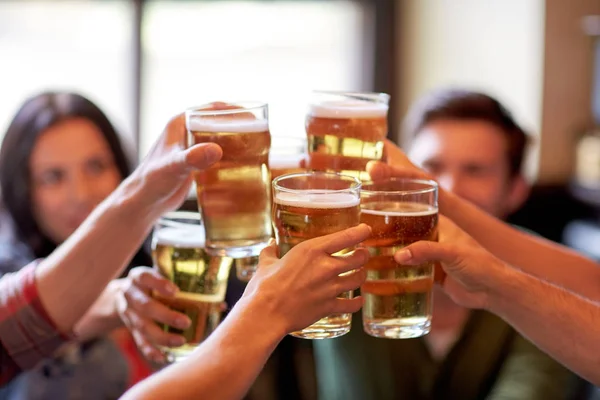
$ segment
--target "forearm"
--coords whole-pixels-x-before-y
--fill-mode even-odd
[[[507,263],[519,268],[528,273],[580,294],[593,300],[600,300],[600,269],[597,263],[582,256],[573,251],[542,238],[534,237],[510,226],[482,211],[475,206],[446,191],[440,190],[440,212],[448,217],[476,240],[489,251]]]
[[[500,274],[490,273],[489,311],[497,314],[540,348],[561,363],[581,376],[600,385],[600,349],[597,338],[600,337],[600,305],[563,289],[517,270],[506,267],[499,269]]]
[[[117,294],[124,280],[113,280],[108,284],[106,288],[81,319],[76,324],[74,328],[74,332],[78,340],[83,341],[87,340],[107,334],[113,330],[122,326],[122,322],[117,312],[116,305]]]
[[[193,353],[184,361],[171,366],[136,386],[125,395],[122,399],[182,399],[195,398],[224,400],[242,398],[248,390],[262,369],[268,358],[286,332],[277,327],[276,321],[267,321],[260,307],[243,298],[236,305],[230,314],[215,332]]]
[[[99,205],[74,234],[50,256],[41,262],[36,271],[39,296],[50,317],[63,332],[70,331],[101,293],[109,282],[124,268],[149,232],[154,218],[150,210],[139,205],[144,203],[136,200],[135,182],[121,186]]]

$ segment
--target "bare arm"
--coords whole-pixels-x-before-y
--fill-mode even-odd
[[[396,261],[405,264],[419,264],[426,261],[440,261],[448,276],[444,284],[444,289],[457,303],[470,308],[483,308],[498,315],[542,350],[573,371],[596,384],[600,384],[600,350],[598,346],[598,338],[600,334],[600,304],[509,266],[482,248],[451,222],[442,217],[440,227],[440,243],[430,242],[418,242],[395,254]]]
[[[337,298],[339,293],[356,288],[366,279],[366,272],[359,268],[368,260],[368,251],[358,248],[352,255],[340,258],[330,256],[335,252],[358,244],[369,236],[370,230],[365,224],[338,233],[307,241],[296,246],[279,261],[276,256],[276,247],[272,245],[262,252],[259,269],[250,282],[242,298],[223,322],[200,347],[185,360],[170,366],[131,389],[122,399],[153,400],[199,398],[225,400],[242,398],[254,381],[269,356],[286,333],[302,329],[326,315],[358,311],[362,304],[362,298],[346,299]],[[358,269],[343,277],[338,274]]]
[[[242,300],[213,334],[186,360],[164,370],[133,388],[122,399],[132,399],[186,399],[190,398],[215,399],[241,399],[254,381],[272,352],[285,334],[281,326],[274,325],[263,316],[265,311]]]
[[[582,256],[571,250],[547,240],[527,234],[512,227],[483,211],[469,202],[440,188],[439,193],[440,212],[452,220],[490,252],[512,266],[517,267],[528,273],[578,293],[593,300],[600,300],[600,266],[595,262]],[[394,166],[381,163],[370,163],[368,170],[374,180],[388,179],[390,176],[430,178],[428,174],[414,166],[400,151],[394,151]]]
[[[490,252],[507,263],[517,267],[528,273],[558,285],[593,300],[600,300],[600,266],[595,262],[565,247],[539,237],[535,237],[510,226],[482,211],[472,204],[444,190],[440,190],[440,211],[452,220]]]
[[[149,232],[155,219],[165,212],[175,208],[183,202],[191,183],[191,173],[196,169],[205,168],[220,159],[222,152],[216,144],[203,144],[184,150],[186,130],[183,115],[171,121],[156,144],[142,163],[106,200],[102,202],[69,239],[47,258],[41,262],[36,270],[36,278],[39,297],[49,317],[62,332],[69,332],[102,292],[106,286],[126,265]]]
[[[118,279],[110,282],[105,289],[81,319],[76,324],[74,328],[74,332],[78,340],[83,341],[106,334],[123,325],[116,308],[116,300],[122,288],[124,280]]]

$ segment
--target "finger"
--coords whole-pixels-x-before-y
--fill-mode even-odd
[[[182,159],[178,160],[184,164],[184,166],[202,170],[207,168],[221,159],[223,153],[221,147],[214,143],[199,143],[192,146],[183,152],[182,151],[183,156]]]
[[[437,261],[450,265],[455,263],[459,260],[458,247],[451,244],[428,241],[419,241],[408,246],[400,250],[394,254],[394,259],[397,263],[411,265],[420,264],[428,262]]]
[[[360,296],[350,299],[337,298],[333,300],[330,314],[335,314],[352,313],[356,312],[360,310],[364,302],[362,297]]]
[[[368,250],[364,248],[358,248],[349,254],[341,256],[334,256],[333,259],[335,260],[331,269],[334,276],[362,267],[368,261],[370,256]]]
[[[357,245],[368,238],[371,233],[371,228],[365,224],[360,224],[360,225],[350,228],[331,234],[306,241],[302,243],[302,248],[309,247],[313,247],[324,251],[329,254],[332,254],[344,249]]]
[[[147,319],[176,327],[180,329],[184,329],[190,326],[191,320],[185,314],[174,311],[156,299],[151,297],[146,293],[142,291],[136,286],[132,286],[124,295],[127,302],[128,308]]]
[[[259,267],[264,264],[265,265],[269,265],[278,259],[278,248],[274,240],[271,239],[267,247],[262,250],[259,256]]]
[[[384,159],[388,161],[386,162],[391,165],[401,165],[412,164],[409,159],[403,151],[394,143],[388,139],[384,139],[384,147],[383,151]]]
[[[367,165],[367,171],[373,181],[383,181],[393,177],[420,179],[426,179],[433,180],[430,175],[414,166],[392,166],[379,161],[370,161]]]
[[[182,346],[186,342],[183,336],[165,332],[154,322],[141,316],[132,310],[127,310],[125,313],[127,320],[130,322],[131,326],[127,326],[134,332],[138,332],[144,336],[147,340],[156,345],[160,345],[168,347],[173,347]]]
[[[156,270],[149,267],[136,267],[129,272],[129,277],[134,285],[147,292],[154,290],[160,294],[167,297],[171,297],[177,293],[178,287],[174,284],[165,278]]]
[[[362,268],[355,271],[345,275],[337,277],[334,286],[333,284],[334,289],[332,289],[335,297],[341,293],[354,290],[358,288],[365,282],[366,278],[366,270]]]
[[[150,360],[156,363],[161,364],[166,362],[166,358],[162,352],[157,348],[140,333],[136,331],[132,331],[132,336],[138,348],[145,357]]]
[[[443,286],[444,283],[446,278],[446,273],[440,263],[436,261],[434,264],[434,282],[442,286]]]

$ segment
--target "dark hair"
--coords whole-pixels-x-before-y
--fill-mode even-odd
[[[504,133],[507,143],[507,159],[511,176],[517,176],[521,171],[528,142],[528,137],[524,130],[517,124],[512,115],[499,101],[486,94],[467,90],[455,89],[441,89],[429,93],[417,101],[410,109],[405,120],[404,127],[405,131],[411,138],[415,136],[427,125],[435,121],[444,120],[477,120],[489,123],[497,127]]]
[[[17,112],[6,132],[0,148],[0,193],[2,197],[2,205],[14,223],[17,238],[28,245],[35,257],[46,257],[58,246],[42,233],[34,217],[31,199],[31,186],[29,160],[37,139],[46,130],[57,123],[74,118],[83,118],[93,123],[101,132],[109,146],[122,179],[130,175],[131,169],[117,132],[104,113],[92,102],[79,94],[67,92],[44,92],[26,100]]]

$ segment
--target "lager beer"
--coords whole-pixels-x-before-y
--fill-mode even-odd
[[[356,178],[330,173],[308,173],[284,175],[273,181],[274,192],[273,223],[280,258],[296,245],[306,240],[326,235],[358,225],[360,221],[360,211],[359,198],[360,182]],[[296,337],[312,339],[331,338],[340,336],[349,332],[351,325],[351,314],[340,314],[326,317],[301,331],[292,333]],[[354,249],[345,249],[333,255],[344,255]],[[341,293],[340,297],[351,298],[352,292]]]
[[[373,160],[378,161],[383,159],[384,140],[388,131],[387,118],[389,95],[385,94],[369,93],[315,92],[313,102],[309,105],[309,109],[306,119],[306,130],[308,142],[309,158],[309,167],[314,170],[325,171],[335,171],[355,176],[363,180],[369,180],[368,175],[365,171],[367,163]]]
[[[184,358],[192,351],[209,335],[214,331],[220,322],[224,309],[224,302],[228,276],[232,263],[232,258],[208,255],[204,249],[204,231],[197,213],[176,212],[168,214],[158,222],[153,236],[152,247],[154,266],[163,276],[175,284],[180,290],[173,298],[166,298],[154,293],[155,298],[172,309],[187,315],[192,322],[189,328],[183,330],[163,324],[158,324],[164,331],[185,336],[186,344],[176,348],[163,348],[169,361],[175,362]],[[197,224],[186,223],[187,218]]]
[[[367,280],[361,287],[361,293],[365,300],[362,313],[365,332],[375,337],[396,338],[409,338],[421,336],[429,332],[431,321],[433,274],[433,262],[414,266],[398,265],[393,258],[395,252],[408,245],[421,240],[437,241],[437,222],[438,218],[437,199],[437,186],[431,181],[394,180],[385,184],[389,190],[379,190],[378,184],[366,185],[361,195],[361,222],[369,225],[372,229],[372,236],[362,244],[369,250],[371,257],[365,267],[367,271]]]
[[[189,145],[210,142],[220,145],[223,151],[222,159],[208,169],[195,173],[198,204],[206,231],[206,249],[211,254],[239,258],[255,256],[264,248],[271,236],[270,203],[270,174],[268,168],[268,158],[271,140],[267,117],[267,106],[263,104],[252,107],[220,110],[208,109],[195,109],[186,111],[186,123],[189,134]]]

